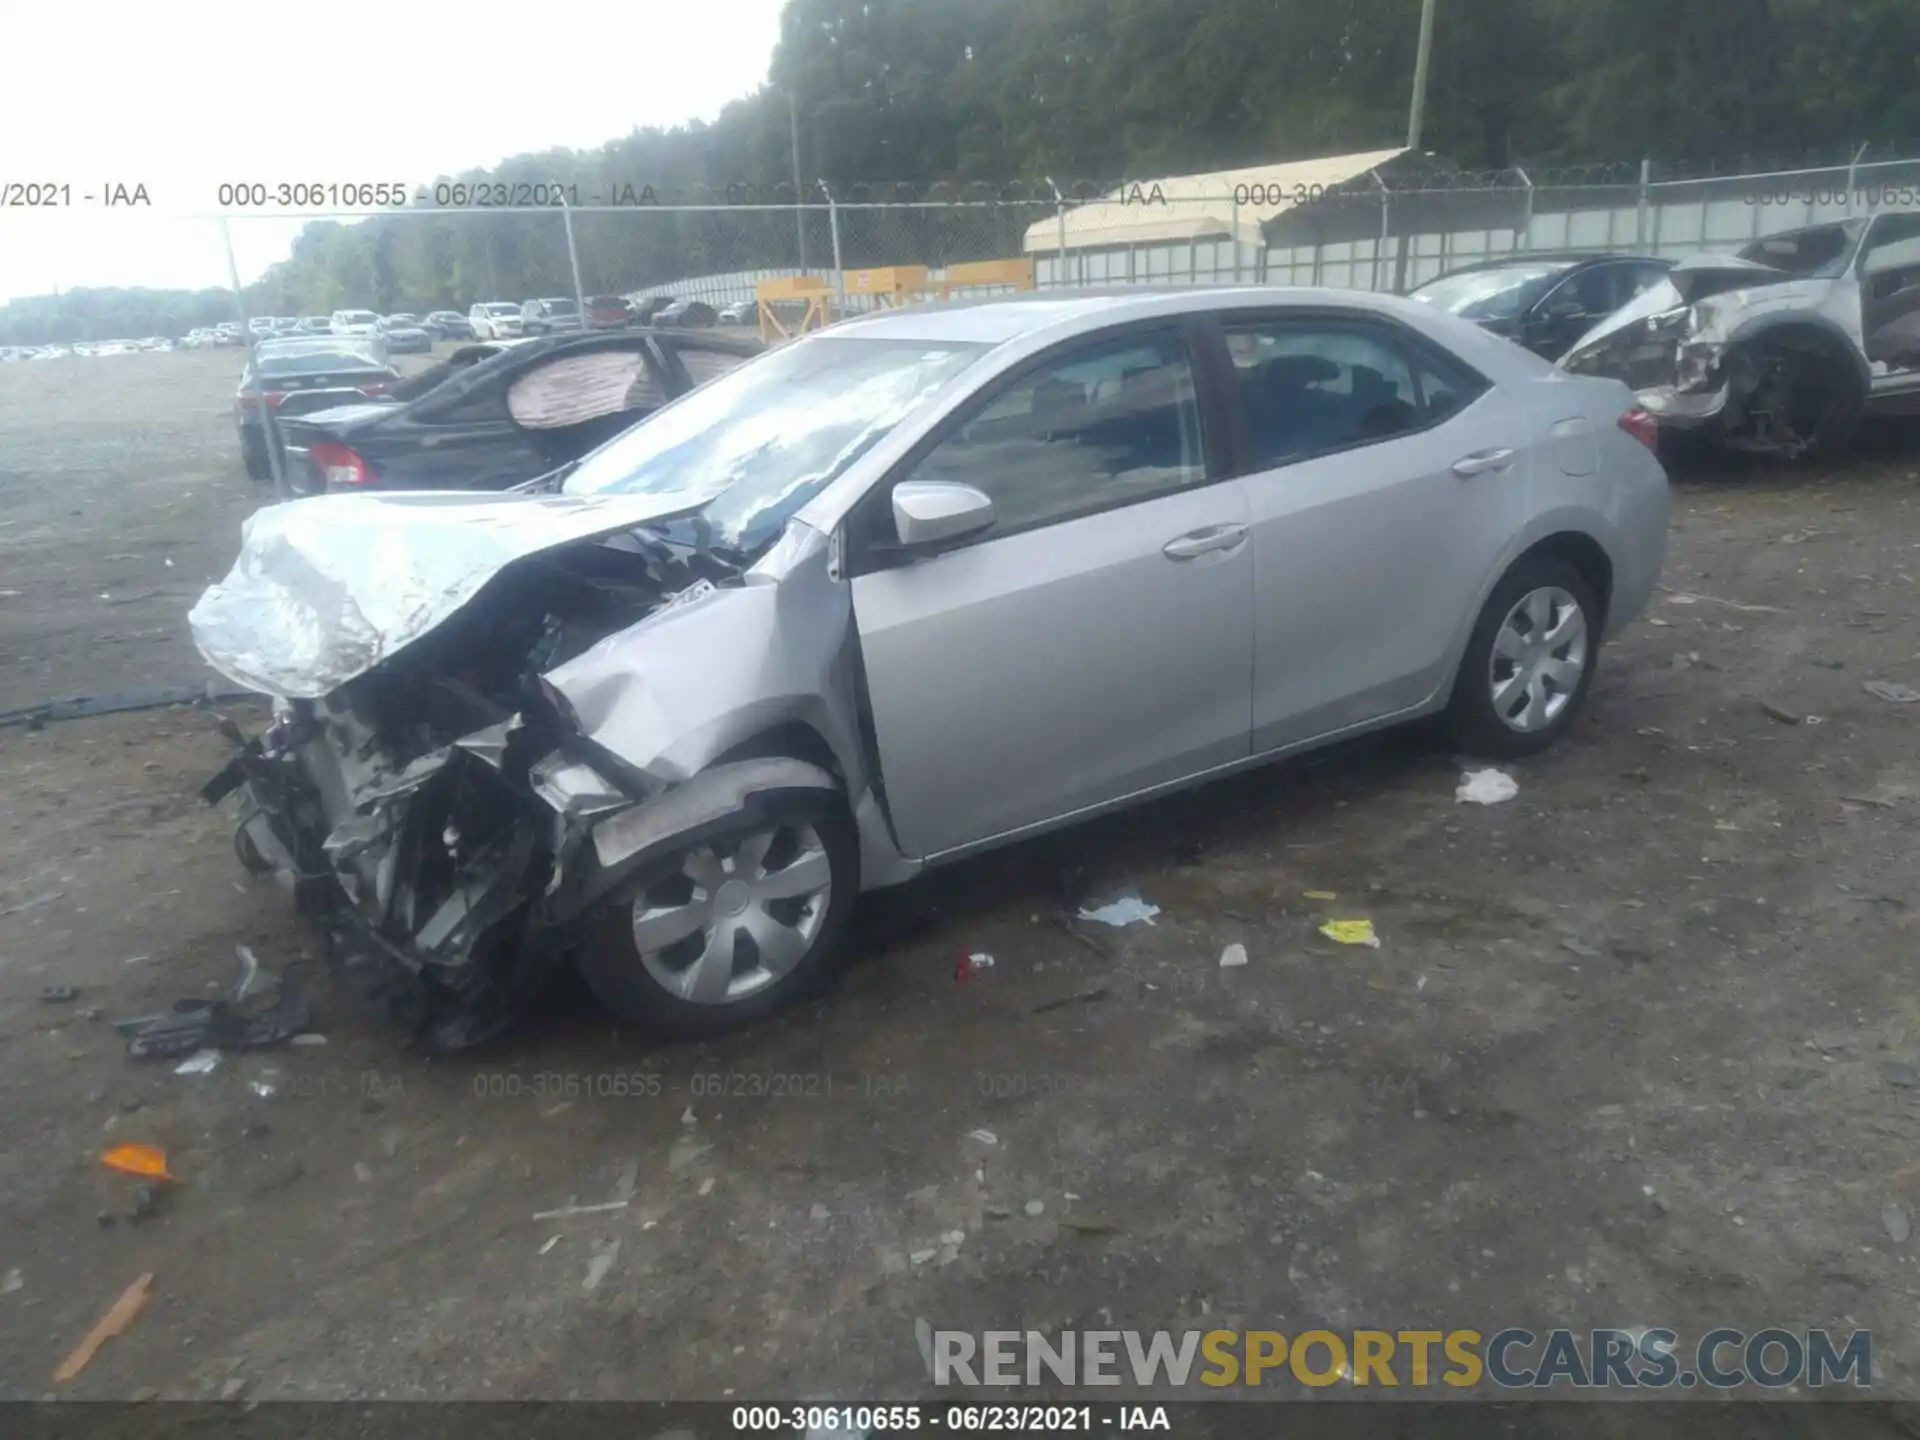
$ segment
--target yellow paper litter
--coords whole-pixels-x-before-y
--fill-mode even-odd
[[[1380,942],[1369,919],[1337,919],[1328,921],[1319,928],[1322,934],[1339,943],[1353,945],[1362,945],[1378,949]]]
[[[1330,901],[1337,898],[1337,893],[1325,890],[1308,890],[1303,893],[1306,898],[1311,900]]]

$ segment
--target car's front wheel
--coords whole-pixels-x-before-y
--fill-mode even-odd
[[[838,797],[808,795],[773,798],[761,814],[716,837],[689,846],[648,871],[646,879],[604,913],[578,964],[588,984],[607,1007],[652,1033],[675,1039],[699,1039],[742,1028],[809,995],[829,976],[842,951],[858,887],[858,837]]]
[[[1555,555],[1537,554],[1522,557],[1493,589],[1477,620],[1458,669],[1445,723],[1454,741],[1470,753],[1491,758],[1518,758],[1547,748],[1568,728],[1591,686],[1600,641],[1601,609],[1593,586],[1576,567]]]

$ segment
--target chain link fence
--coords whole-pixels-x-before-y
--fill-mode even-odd
[[[343,284],[361,291],[336,303],[381,311],[466,310],[471,303],[555,296],[699,299],[717,308],[754,300],[761,281],[810,277],[827,292],[837,315],[946,294],[990,294],[1014,284],[946,286],[958,265],[1015,260],[1025,288],[1251,283],[1404,291],[1446,270],[1503,255],[1627,251],[1666,257],[1732,249],[1772,231],[1891,209],[1920,210],[1920,158],[1871,159],[1857,153],[1846,163],[1708,174],[1645,162],[1528,172],[1395,171],[1391,166],[1275,204],[1242,185],[1228,193],[1155,201],[1153,182],[951,187],[872,186],[771,190],[744,203],[728,192],[646,193],[642,203],[607,204],[569,185],[569,203],[479,208],[414,206],[369,217]],[[299,290],[298,256],[293,266],[253,288],[249,306],[265,314],[315,308]],[[244,232],[253,217],[229,217],[227,228]]]

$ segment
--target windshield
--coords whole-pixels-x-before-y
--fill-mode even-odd
[[[722,546],[750,553],[778,533],[790,516],[889,432],[916,406],[988,349],[985,345],[821,337],[783,347],[736,368],[640,422],[586,458],[563,486],[567,494],[612,492],[711,497],[704,512]]]
[[[552,315],[570,315],[576,313],[577,307],[574,301],[566,299],[549,299],[541,302]]]
[[[498,317],[517,317],[522,307],[517,304],[501,302],[487,304],[484,309],[489,316]]]
[[[362,324],[375,323],[377,319],[373,312],[365,311],[341,311],[340,319],[342,323],[353,324]]]
[[[1519,315],[1544,281],[1559,274],[1564,266],[1557,264],[1521,264],[1466,272],[1439,278],[1412,292],[1411,297],[1471,320],[1512,319]]]
[[[269,354],[259,357],[259,370],[263,377],[277,377],[345,372],[383,371],[384,367],[373,357],[363,352],[331,350],[310,352]]]
[[[1845,272],[1855,243],[1864,227],[1864,221],[1856,221],[1769,236],[1749,243],[1736,252],[1738,257],[1806,278],[1837,278]]]

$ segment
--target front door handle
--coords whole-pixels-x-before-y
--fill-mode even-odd
[[[1472,453],[1457,460],[1452,466],[1452,472],[1464,479],[1486,473],[1502,471],[1510,467],[1515,451],[1510,447],[1500,447]]]
[[[1174,560],[1188,560],[1211,552],[1229,550],[1244,542],[1248,528],[1238,523],[1208,527],[1176,538],[1163,546],[1163,553]]]

